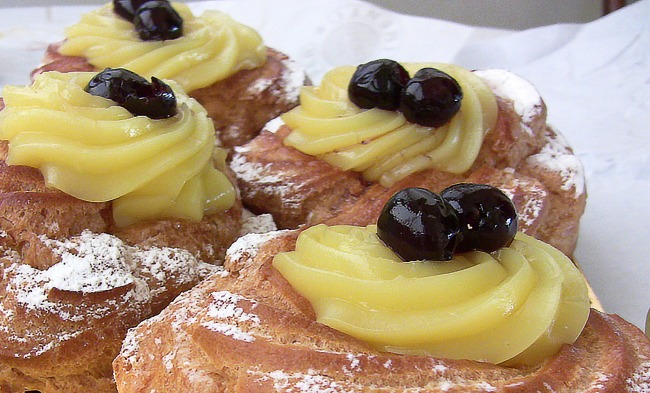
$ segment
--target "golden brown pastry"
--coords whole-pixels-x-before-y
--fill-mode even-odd
[[[226,168],[224,154],[220,157],[214,147],[214,129],[201,106],[177,90],[178,114],[168,119],[156,120],[141,116],[134,116],[111,100],[86,93],[82,87],[95,73],[47,73],[38,76],[32,87],[5,87],[4,107],[0,112],[0,144],[0,339],[0,392],[115,392],[111,366],[127,330],[146,318],[155,315],[180,293],[194,286],[222,263],[226,248],[239,236],[242,225],[242,207]],[[143,151],[136,148],[144,144],[170,165],[162,173],[162,184],[168,187],[155,191],[161,180],[152,175]],[[131,187],[130,183],[150,178],[144,189],[136,187],[116,199],[96,201],[94,195],[113,192],[112,187]],[[183,130],[194,132],[194,145],[173,144],[172,149],[164,148],[156,138],[183,137]],[[169,203],[166,192],[175,186],[175,179],[181,182],[181,192]],[[94,167],[100,168],[99,187],[84,187],[83,178],[94,183]],[[215,197],[203,182],[204,178],[223,185]],[[194,157],[189,161],[177,158],[181,146]],[[183,165],[193,165],[199,171],[197,175],[183,173]],[[91,196],[87,201],[67,193],[71,183],[73,192]],[[231,200],[222,205],[209,207],[210,203],[220,200],[220,194]],[[114,138],[121,141],[115,145],[106,142]],[[192,193],[197,188],[203,189],[205,194]],[[201,201],[202,194],[213,201]],[[202,139],[205,134],[203,146],[195,142]],[[123,135],[121,125],[130,132]],[[88,160],[85,152],[93,151]],[[168,127],[161,134],[159,127]],[[82,141],[71,139],[74,134]]]
[[[226,147],[240,145],[255,137],[266,122],[297,105],[299,88],[307,81],[305,73],[286,55],[263,45],[261,38],[250,28],[240,24],[218,11],[209,11],[196,17],[184,3],[171,3],[184,22],[183,35],[179,38],[162,41],[145,41],[139,38],[133,24],[114,13],[112,4],[107,4],[99,9],[82,16],[79,23],[68,28],[65,41],[49,45],[44,58],[44,64],[32,72],[33,75],[47,71],[100,71],[106,67],[125,67],[141,75],[177,80],[186,90],[206,108],[213,121],[221,144]],[[106,35],[97,32],[106,31]]]
[[[562,346],[557,354],[534,366],[507,366],[467,360],[379,352],[364,342],[315,321],[314,309],[287,281],[271,263],[278,252],[294,250],[299,231],[282,231],[262,235],[252,235],[241,238],[230,248],[224,271],[215,274],[193,289],[181,295],[163,312],[130,331],[114,364],[116,379],[120,393],[148,392],[161,389],[176,391],[189,389],[195,392],[294,392],[317,391],[340,392],[358,391],[375,392],[535,392],[542,391],[565,392],[589,391],[610,392],[646,392],[650,381],[650,343],[640,330],[617,316],[605,314],[592,309],[582,332],[575,343]]]
[[[572,254],[577,240],[579,220],[585,208],[586,192],[581,164],[561,135],[546,123],[546,106],[536,90],[528,82],[505,70],[475,71],[472,76],[487,87],[493,96],[495,119],[487,125],[475,157],[465,170],[447,170],[443,165],[425,165],[402,178],[393,177],[383,184],[374,179],[378,177],[373,168],[366,170],[363,165],[359,165],[363,171],[345,170],[330,163],[342,159],[333,155],[360,151],[355,146],[339,148],[324,153],[320,150],[314,155],[299,151],[301,145],[317,145],[310,139],[316,131],[305,131],[301,140],[286,141],[296,132],[284,122],[307,124],[320,116],[333,125],[329,128],[323,127],[322,135],[336,134],[336,117],[358,119],[376,109],[362,110],[354,107],[347,96],[347,84],[352,70],[343,67],[330,71],[319,88],[303,87],[303,100],[311,104],[314,95],[320,94],[318,103],[320,107],[335,103],[321,114],[313,113],[314,104],[305,109],[304,104],[268,124],[259,136],[247,144],[236,148],[231,163],[241,191],[244,204],[254,212],[271,212],[280,228],[290,228],[318,223],[366,225],[375,221],[382,206],[391,195],[404,187],[421,187],[437,191],[459,182],[485,183],[499,187],[513,199],[518,210],[520,229],[550,243],[568,255]],[[383,124],[399,120],[399,111],[393,116],[381,110],[377,122]],[[411,126],[435,139],[437,128],[418,127],[407,121],[400,128]],[[378,139],[360,137],[360,147]],[[426,154],[421,154],[418,162],[430,160]],[[385,155],[380,161],[394,161],[398,153],[390,159]],[[448,157],[462,154],[458,149]],[[410,66],[414,70],[427,64]],[[441,132],[447,132],[447,125],[440,128]],[[484,117],[489,108],[481,108]],[[441,162],[451,162],[455,158],[447,158]],[[439,152],[427,153],[433,157]]]

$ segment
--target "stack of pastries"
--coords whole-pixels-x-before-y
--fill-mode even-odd
[[[4,107],[0,113],[1,156],[0,175],[2,274],[0,382],[3,391],[26,392],[114,391],[111,363],[128,328],[157,313],[179,294],[190,288],[215,270],[223,260],[226,248],[240,235],[243,220],[241,203],[225,162],[224,149],[216,148],[214,128],[204,109],[177,86],[171,91],[176,100],[174,116],[160,120],[133,114],[110,99],[88,93],[84,88],[105,74],[52,72],[39,75],[30,87],[7,86],[4,90]]]
[[[315,88],[290,59],[263,44],[257,32],[214,10],[196,18],[186,5],[164,1],[115,0],[68,28],[64,42],[51,45],[30,86],[7,86],[0,101],[0,337],[0,392],[309,391],[402,391],[441,392],[526,391],[650,391],[650,342],[637,328],[618,317],[598,311],[584,278],[570,259],[587,197],[580,163],[560,134],[546,123],[546,106],[532,85],[502,69],[471,72],[449,64],[401,64],[384,59],[359,66],[332,69]],[[435,92],[435,102],[407,104],[411,83]],[[398,232],[401,214],[390,213],[389,206],[416,216]],[[252,232],[248,224],[271,215],[275,221]],[[475,210],[451,202],[470,198]],[[489,196],[464,198],[468,188]],[[148,23],[163,14],[167,22]]]
[[[302,88],[300,106],[269,123],[259,136],[247,144],[236,148],[231,164],[245,203],[253,212],[271,212],[280,228],[295,228],[300,225],[318,223],[367,225],[374,221],[384,203],[397,191],[406,187],[422,187],[438,191],[454,183],[465,182],[492,184],[510,194],[520,214],[520,229],[548,242],[568,255],[572,254],[577,240],[579,221],[584,211],[586,195],[582,166],[562,136],[546,123],[546,106],[535,88],[527,81],[505,70],[468,71],[451,65],[431,64],[404,64],[412,76],[421,68],[434,67],[446,70],[457,79],[466,97],[453,121],[437,128],[419,125],[405,119],[402,112],[359,108],[348,98],[348,85],[355,71],[354,66],[339,67],[326,74],[320,86]],[[414,137],[402,137],[406,131]]]
[[[220,143],[225,147],[240,145],[256,136],[267,121],[297,105],[299,88],[307,81],[305,73],[286,55],[264,45],[263,40],[255,30],[234,20],[222,12],[210,9],[201,15],[194,15],[188,6],[182,3],[159,3],[138,12],[138,6],[145,2],[128,0],[114,2],[84,15],[78,23],[67,28],[65,41],[49,45],[44,58],[44,64],[31,73],[36,74],[48,71],[100,71],[107,67],[123,67],[148,78],[152,76],[175,80],[206,109],[214,123]],[[148,8],[159,7],[150,12],[162,13],[166,19],[159,30],[146,21],[163,17],[147,14]]]

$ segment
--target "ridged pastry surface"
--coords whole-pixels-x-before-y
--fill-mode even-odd
[[[504,70],[485,70],[477,73],[495,93],[498,110],[496,125],[487,133],[474,163],[468,171],[458,174],[431,168],[414,173],[388,187],[375,183],[368,183],[358,172],[342,170],[324,161],[285,145],[283,141],[293,131],[280,119],[273,120],[260,135],[245,145],[236,147],[230,165],[236,176],[244,204],[255,213],[267,212],[272,214],[280,228],[295,228],[303,224],[346,224],[363,226],[374,223],[386,201],[396,192],[407,187],[422,187],[437,192],[455,183],[466,182],[490,184],[501,189],[512,198],[519,214],[519,227],[525,232],[549,243],[568,255],[572,255],[577,239],[580,218],[584,210],[587,195],[582,165],[560,133],[546,123],[546,108],[542,99],[532,85],[521,78]]]
[[[292,249],[298,234],[293,231],[243,237],[231,247],[225,271],[214,275],[192,290],[182,295],[166,310],[158,316],[145,322],[130,332],[114,365],[118,387],[122,393],[146,392],[163,387],[170,389],[190,388],[197,392],[247,391],[266,392],[293,392],[316,391],[341,392],[359,391],[378,392],[535,392],[539,391],[572,392],[580,391],[623,392],[646,391],[650,380],[650,343],[639,329],[617,317],[592,311],[585,328],[575,344],[563,346],[559,353],[538,366],[525,368],[506,367],[473,361],[381,353],[371,349],[362,342],[315,322],[312,309],[271,266],[271,259],[279,251]]]

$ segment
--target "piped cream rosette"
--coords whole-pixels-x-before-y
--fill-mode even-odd
[[[408,122],[400,112],[377,109],[360,109],[348,99],[348,84],[355,70],[352,66],[337,67],[327,73],[318,87],[306,86],[301,89],[300,105],[282,116],[282,120],[293,130],[284,141],[285,145],[291,146],[307,154],[315,156],[341,169],[362,172],[365,179],[389,187],[399,180],[413,173],[432,167],[452,173],[463,173],[469,169],[478,155],[485,135],[496,123],[497,107],[493,93],[481,79],[466,69],[451,64],[402,64],[412,76],[421,68],[432,67],[448,73],[460,84],[464,95],[460,110],[447,124],[437,128],[426,127]]]
[[[0,138],[9,141],[8,165],[25,165],[38,168],[44,176],[46,184],[82,200],[94,202],[113,201],[113,214],[117,225],[124,226],[141,220],[174,217],[199,220],[206,214],[227,209],[233,205],[236,193],[231,181],[213,163],[225,168],[225,150],[214,147],[215,139],[214,127],[202,106],[186,95],[181,87],[168,80],[177,98],[177,114],[171,118],[154,120],[144,116],[135,116],[111,100],[86,93],[84,88],[95,73],[67,73],[49,72],[37,76],[32,86],[6,86],[3,92],[6,108],[0,112]]]
[[[583,329],[589,313],[589,301],[585,280],[570,260],[555,248],[519,232],[511,246],[492,253],[476,251],[456,255],[448,262],[418,261],[404,262],[380,241],[376,234],[376,227],[326,226],[321,224],[306,230],[299,235],[295,251],[276,254],[273,264],[300,294],[310,301],[320,322],[367,342],[381,351],[512,364],[536,364],[557,352],[563,344],[574,342]]]
[[[126,68],[146,78],[153,76],[163,79],[173,79],[189,92],[195,89],[208,86],[233,74],[240,70],[255,68],[264,64],[267,56],[266,48],[259,34],[253,29],[234,20],[224,13],[213,10],[206,11],[200,16],[194,16],[189,7],[182,3],[171,3],[183,20],[183,35],[178,39],[159,41],[144,41],[140,39],[132,23],[114,14],[112,2],[98,9],[83,15],[80,21],[65,30],[66,40],[58,51],[64,55],[85,57],[96,69],[113,68]]]

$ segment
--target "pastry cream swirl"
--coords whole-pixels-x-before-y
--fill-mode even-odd
[[[408,122],[400,112],[376,109],[362,110],[349,101],[347,87],[356,68],[349,66],[338,67],[328,72],[319,87],[307,86],[302,88],[300,96],[301,105],[282,116],[282,120],[294,131],[283,142],[309,155],[313,155],[342,169],[362,172],[366,179],[389,187],[399,180],[413,173],[432,167],[452,173],[463,173],[469,169],[478,155],[484,136],[495,124],[497,115],[496,101],[489,87],[478,77],[469,71],[457,66],[446,64],[402,64],[411,76],[421,68],[432,67],[442,70],[456,79],[461,86],[464,95],[460,110],[448,123],[438,128],[425,127]]]
[[[176,115],[167,119],[154,120],[144,116],[135,116],[111,100],[86,93],[84,88],[95,73],[67,73],[49,72],[37,76],[33,84],[25,87],[7,86],[3,92],[6,107],[0,113],[0,138],[9,141],[8,164],[33,166],[41,171],[47,184],[79,199],[94,202],[113,201],[113,212],[116,223],[122,227],[141,220],[174,217],[201,220],[204,214],[227,209],[235,202],[235,188],[224,173],[214,167],[213,162],[225,167],[225,151],[214,147],[215,139],[214,127],[202,106],[186,95],[180,86],[168,80],[176,95],[178,106]]]
[[[113,12],[113,6],[109,3],[98,9],[82,16],[80,22],[65,29],[66,40],[58,51],[63,55],[84,57],[97,69],[123,67],[147,78],[154,76],[161,79],[173,79],[189,92],[195,89],[208,86],[233,74],[240,70],[255,68],[265,63],[267,52],[259,34],[251,28],[237,22],[225,14],[214,10],[208,10],[199,17],[194,16],[187,5],[180,3],[173,3],[173,7],[183,19],[183,36],[174,40],[156,41],[144,41],[139,38],[132,23],[120,17]]]
[[[491,253],[476,251],[456,255],[450,262],[404,262],[376,237],[376,226],[363,227],[318,225],[301,232],[294,251],[276,254],[273,264],[300,294],[310,301],[320,322],[365,341],[380,350],[399,353],[515,364],[536,364],[555,353],[565,343],[573,343],[582,330],[589,313],[589,303],[586,284],[581,274],[569,259],[553,247],[519,232],[511,246]]]

